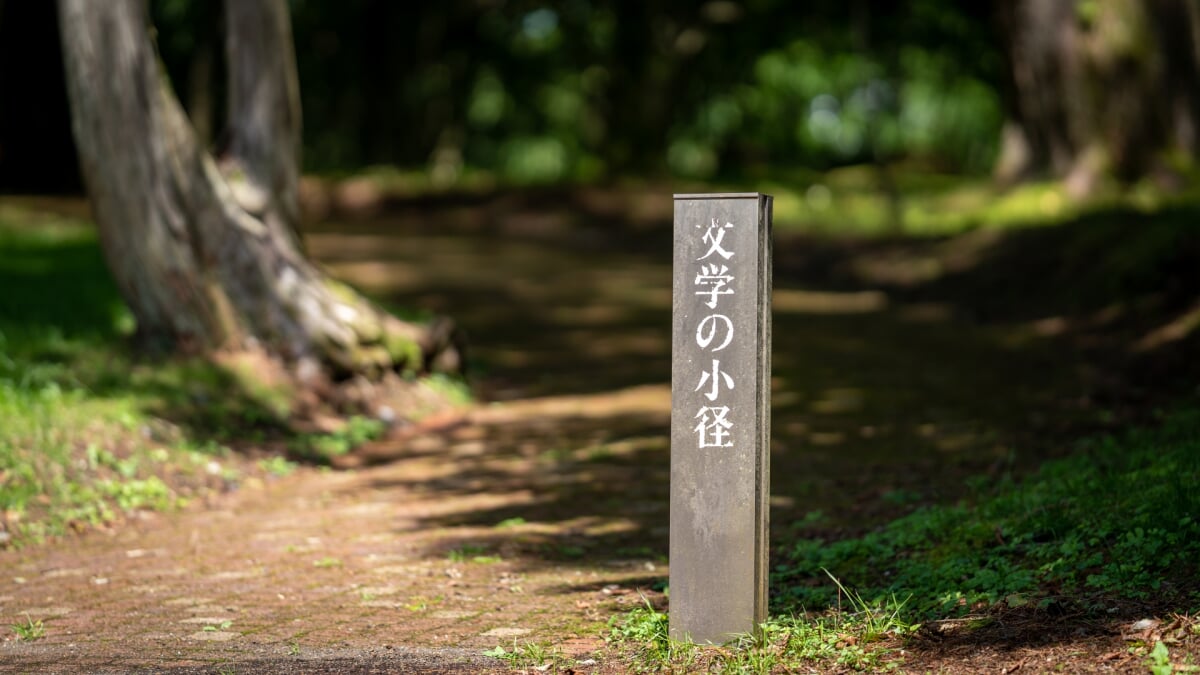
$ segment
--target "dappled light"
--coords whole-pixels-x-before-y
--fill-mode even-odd
[[[1191,672],[1200,667],[1200,228],[1200,10],[1193,0],[1016,0],[973,4],[936,0],[475,1],[300,0],[0,1],[0,671],[43,672],[787,673],[800,672]]]

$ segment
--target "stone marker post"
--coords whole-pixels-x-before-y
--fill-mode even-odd
[[[771,323],[771,197],[757,193],[675,195],[674,224],[670,544],[670,635],[675,639],[699,643],[725,643],[735,634],[753,632],[766,618],[769,472]]]

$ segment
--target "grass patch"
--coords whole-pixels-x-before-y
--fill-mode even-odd
[[[530,669],[543,672],[549,671],[558,672],[565,666],[568,660],[559,650],[535,643],[529,642],[520,645],[514,640],[511,649],[506,650],[503,646],[499,645],[482,653],[485,656],[495,658],[505,662],[511,669]]]
[[[296,466],[279,456],[252,463],[231,452],[230,447],[290,447],[293,458],[323,462],[383,433],[382,422],[355,417],[333,434],[298,434],[288,429],[288,390],[256,375],[253,362],[147,358],[130,349],[134,321],[109,275],[91,224],[81,219],[23,209],[8,203],[0,203],[0,546],[19,546],[76,530],[107,526],[140,509],[172,510],[207,492],[225,490],[251,476],[283,476]],[[458,385],[440,381],[432,385],[450,391]]]
[[[17,638],[23,641],[35,641],[45,636],[45,626],[42,620],[33,620],[27,613],[25,621],[12,624],[10,626]]]
[[[1073,457],[1045,464],[1038,473],[1023,481],[974,482],[972,499],[955,505],[924,508],[861,537],[841,540],[805,539],[794,543],[773,576],[777,608],[826,607],[836,600],[837,589],[816,582],[819,569],[827,569],[875,603],[891,595],[913,595],[910,614],[917,617],[954,616],[998,604],[1047,606],[1064,600],[1100,611],[1117,599],[1191,611],[1200,608],[1200,583],[1197,562],[1200,558],[1200,454],[1200,409],[1190,408],[1170,416],[1161,427],[1085,442]]]
[[[1148,614],[1195,616],[1200,606],[1200,483],[1200,408],[1193,405],[1166,417],[1159,427],[1085,441],[1072,457],[1047,463],[1027,480],[973,480],[973,496],[957,504],[922,508],[863,536],[840,539],[809,538],[791,542],[772,574],[772,616],[756,636],[746,636],[722,648],[698,647],[671,641],[666,616],[648,603],[614,619],[611,640],[630,655],[634,666],[648,672],[672,668],[680,671],[751,672],[792,671],[821,664],[878,672],[902,666],[899,649],[923,622],[973,615],[985,626],[990,612],[1021,607],[1033,612],[1067,610],[1101,619]],[[1175,649],[1189,649],[1181,646],[1135,645],[1153,667],[1167,668]]]
[[[366,442],[380,438],[386,431],[386,424],[379,420],[356,415],[350,417],[340,429],[325,434],[303,434],[293,436],[288,445],[290,452],[299,458],[320,463],[328,463],[332,458],[347,454],[354,448]]]
[[[757,190],[774,195],[774,218],[777,226],[819,234],[865,236],[946,236],[977,229],[1009,229],[1053,225],[1100,210],[1127,209],[1147,213],[1193,203],[1200,197],[1196,187],[1177,194],[1165,194],[1149,181],[1122,189],[1109,185],[1093,198],[1082,202],[1071,199],[1058,181],[1030,182],[1000,190],[988,176],[971,177],[934,173],[923,167],[895,166],[892,173],[900,199],[896,204],[883,188],[876,168],[869,165],[855,165],[824,172],[807,170],[773,171],[770,175],[714,186],[696,186],[695,191],[726,191]],[[899,224],[893,221],[897,209],[901,216]]]
[[[904,638],[918,629],[919,625],[906,622],[902,617],[904,605],[893,600],[886,604],[871,605],[852,593],[847,596],[847,606],[820,614],[774,616],[759,627],[757,633],[743,635],[722,646],[701,646],[670,639],[668,615],[656,609],[649,602],[611,620],[609,640],[624,652],[637,672],[693,672],[750,673],[793,672],[818,663],[859,670],[882,672],[896,669],[904,662],[897,652]]]

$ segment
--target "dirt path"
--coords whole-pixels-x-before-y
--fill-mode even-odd
[[[516,641],[553,642],[569,657],[595,651],[603,618],[632,598],[630,590],[663,572],[653,552],[637,549],[605,551],[603,563],[583,560],[592,534],[620,538],[619,529],[597,517],[556,518],[541,508],[543,489],[563,484],[562,473],[521,456],[494,456],[479,435],[482,430],[508,424],[512,410],[502,420],[493,412],[477,423],[446,435],[428,447],[418,442],[402,460],[360,472],[328,473],[307,470],[267,487],[232,496],[218,508],[152,520],[108,537],[99,535],[5,556],[6,590],[0,597],[5,617],[45,619],[48,635],[38,642],[3,642],[0,671],[70,672],[235,665],[238,672],[261,672],[262,660],[305,669],[332,660],[349,660],[334,670],[371,672],[367,666],[435,671],[459,665],[472,672],[496,667],[500,662],[480,657],[484,650]],[[493,514],[542,512],[547,522],[509,520],[496,528]],[[646,392],[649,406],[663,409],[659,392]],[[625,505],[648,511],[660,509],[654,502]],[[543,479],[516,480],[546,467]]]
[[[286,479],[231,495],[215,508],[144,520],[112,535],[97,534],[28,550],[0,552],[0,624],[43,618],[47,636],[35,642],[0,642],[0,672],[122,672],[141,669],[216,672],[426,672],[503,670],[504,663],[481,655],[486,649],[530,642],[558,650],[560,666],[582,672],[621,672],[601,641],[609,616],[647,598],[658,603],[666,576],[669,379],[670,250],[659,211],[610,231],[603,218],[582,223],[566,215],[516,209],[509,215],[474,206],[441,209],[432,220],[427,206],[380,221],[313,231],[311,249],[337,273],[386,299],[453,313],[470,333],[480,389],[493,403],[436,432],[364,448],[361,457],[390,461],[351,472],[300,471]],[[899,300],[881,289],[821,286],[806,258],[783,243],[776,286],[772,527],[777,541],[807,513],[820,509],[831,527],[855,532],[919,504],[954,499],[967,476],[1034,466],[1096,417],[1086,400],[1089,372],[1082,357],[1013,324],[976,325],[951,304]],[[954,669],[995,668],[986,655],[967,656]],[[1083,648],[1093,655],[1112,648],[1106,643]]]

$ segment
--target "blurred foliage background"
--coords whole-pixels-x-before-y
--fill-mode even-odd
[[[447,0],[437,3],[401,3],[384,0],[291,0],[305,121],[305,171],[335,175],[382,167],[424,171],[435,186],[480,174],[514,184],[596,180],[632,175],[710,180],[864,164],[907,166],[942,173],[1016,173],[1011,157],[1044,154],[1033,165],[1061,178],[1080,160],[1088,139],[1124,135],[1126,146],[1159,149],[1171,134],[1175,170],[1194,158],[1200,97],[1195,94],[1200,10],[1183,0],[1144,4],[1126,0],[1031,0],[973,3],[950,0],[709,0],[701,3],[678,0]],[[0,7],[0,188],[16,190],[76,189],[53,3],[7,2]],[[220,3],[197,0],[153,0],[147,5],[163,63],[199,134],[221,149],[224,65]],[[1009,153],[1010,167],[1001,166],[1010,126],[1023,128],[1031,149]]]
[[[434,183],[450,183],[475,170],[517,183],[588,180],[630,173],[705,178],[791,167],[822,169],[867,161],[913,159],[949,171],[986,172],[994,162],[1003,115],[998,90],[1003,63],[988,7],[940,0],[830,2],[569,0],[551,3],[526,0],[449,0],[439,3],[399,3],[382,0],[293,0],[292,11],[305,119],[306,171],[347,172],[374,165],[427,168]],[[0,11],[0,185],[30,188],[73,187],[68,129],[52,3],[6,3]],[[201,0],[154,0],[149,5],[163,62],[198,131],[220,147],[223,73],[220,4]]]

